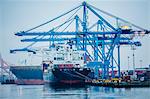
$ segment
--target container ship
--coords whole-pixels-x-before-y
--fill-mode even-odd
[[[11,72],[16,76],[17,80],[15,80],[16,85],[17,84],[26,85],[39,85],[44,83],[43,78],[43,74],[42,67],[40,66],[11,66],[10,69]]]
[[[63,45],[56,44],[58,45],[54,45],[54,46],[51,50],[46,52],[48,56],[44,57],[47,59],[43,60],[43,64],[44,80],[45,82],[50,83],[68,84],[80,84],[85,82],[85,80],[92,79],[94,76],[94,71],[91,69],[86,67],[84,61],[85,52],[81,50],[74,50],[76,49],[72,47],[74,46],[67,45],[61,44]]]

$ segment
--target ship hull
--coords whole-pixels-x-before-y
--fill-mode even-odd
[[[41,66],[12,66],[10,69],[11,72],[16,76],[17,80],[14,82],[17,84],[32,85],[39,85],[44,84],[43,77],[43,72]]]
[[[90,79],[92,79],[94,76],[94,72],[92,72],[92,70],[88,68],[81,68],[83,69],[79,68],[54,68],[53,70],[52,68],[53,80],[50,81],[52,82],[54,81],[55,83],[66,84],[81,84],[85,83],[85,80]]]

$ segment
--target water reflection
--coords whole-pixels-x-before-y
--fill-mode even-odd
[[[82,85],[84,86],[68,86],[70,85],[64,86],[59,86],[41,85],[34,86],[32,85],[0,85],[0,99],[12,99],[10,98],[17,99],[54,99],[149,99],[150,95],[150,88],[127,88],[129,89],[121,88],[101,87],[97,86],[88,86]]]
[[[48,96],[51,98],[57,98],[61,97],[61,99],[66,99],[66,95],[69,99],[69,97],[75,99],[92,99],[90,98],[95,99],[99,98],[104,99],[115,99],[123,96],[123,95],[122,91],[125,89],[117,89],[109,87],[105,87],[89,86],[60,86],[44,85],[44,89],[43,90],[46,96],[50,95]]]

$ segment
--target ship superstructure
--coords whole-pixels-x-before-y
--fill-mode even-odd
[[[57,44],[59,45],[54,45],[54,49],[53,47],[49,52],[50,53],[46,52],[48,56],[44,57],[47,59],[45,60],[43,60],[43,66],[44,76],[44,80],[47,82],[53,82],[70,83],[70,84],[77,83],[84,83],[85,80],[93,78],[94,75],[92,70],[89,68],[85,67],[84,60],[84,58],[85,52],[81,50],[76,50],[73,46],[67,45],[61,45]],[[48,57],[49,56],[51,57]]]

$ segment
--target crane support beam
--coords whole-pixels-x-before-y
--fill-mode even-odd
[[[117,44],[124,45],[130,45],[141,46],[141,43],[139,42],[126,42],[128,41],[124,42],[122,41]],[[105,42],[105,45],[111,45],[113,43],[109,42]],[[87,45],[92,45],[90,44],[94,45],[96,43],[91,43],[93,42],[89,43],[87,41]],[[98,46],[102,46],[102,43],[100,42],[98,42]],[[84,43],[79,43],[82,45]],[[77,44],[73,44],[71,45],[75,45]],[[61,41],[61,40],[60,39],[60,41]],[[38,40],[38,42],[39,42],[39,41]]]
[[[18,51],[31,52],[34,54],[36,54],[36,52],[32,50],[25,48],[21,49],[18,49],[10,50],[10,53],[13,53]]]
[[[41,42],[54,41],[61,41],[74,40],[72,41],[76,40],[78,40],[77,39],[77,38],[45,38],[41,39],[32,38],[30,39],[22,39],[21,42]],[[115,38],[110,37],[106,37],[104,38],[100,37],[99,36],[97,41],[106,40],[112,40]],[[119,39],[121,40],[130,40],[130,38],[126,38],[122,37],[122,38]],[[94,41],[96,39],[94,38],[89,38],[90,41]],[[82,40],[84,38],[78,38],[79,41],[80,40]]]
[[[85,33],[89,35],[98,34],[102,34],[100,35],[105,34],[115,34],[119,33],[115,31],[114,32],[112,31],[110,32],[27,32],[29,33],[24,32],[20,32],[15,34],[15,35],[20,36],[41,36],[54,35],[85,35]]]
[[[101,16],[94,10],[89,6],[87,4],[87,8],[94,13],[97,17],[101,19],[101,21],[102,21],[113,30],[116,31],[116,29],[108,22]]]
[[[78,6],[72,9],[65,13],[64,13],[57,17],[44,23],[30,29],[25,32],[27,32],[31,31],[40,27],[49,23],[62,17],[63,16],[64,16],[69,13],[81,7],[81,5]]]
[[[94,31],[80,32],[26,32],[22,31],[24,32],[19,32],[14,35],[19,36],[41,36],[56,35],[85,35],[85,33],[88,35],[94,35],[95,34],[102,35],[107,34],[105,35],[110,34],[116,34],[120,33],[117,31],[113,31],[99,32]],[[122,30],[121,34],[139,34],[143,31],[134,31],[126,30]]]
[[[91,5],[89,5],[89,6],[98,11],[100,11],[100,12],[112,17],[123,22],[128,23],[133,26],[139,29],[147,32],[148,33],[150,33],[150,31],[148,31],[148,30],[134,24],[121,18],[109,13],[105,11],[95,7]]]

